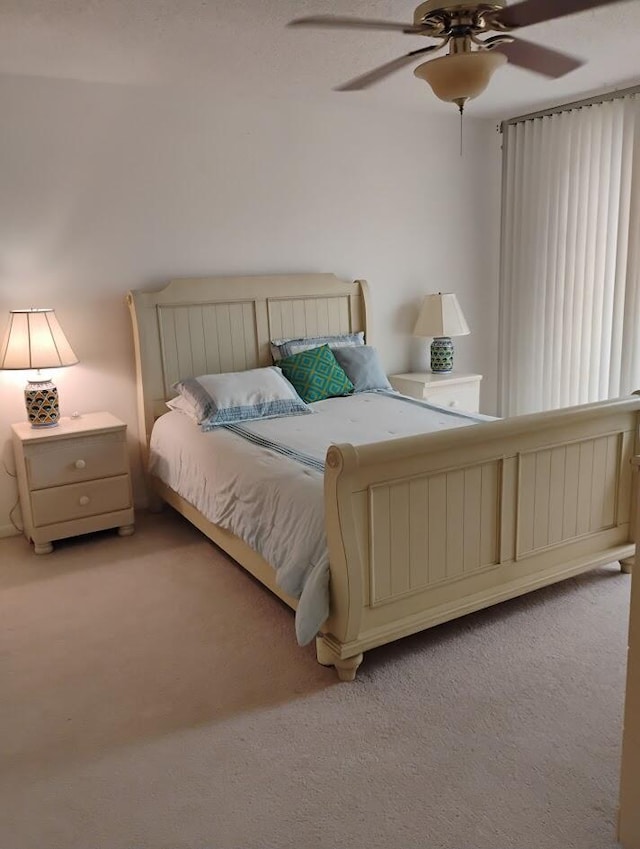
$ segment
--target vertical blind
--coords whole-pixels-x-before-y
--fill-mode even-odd
[[[640,388],[640,95],[635,94],[507,125],[505,130],[500,312],[500,398],[502,415],[512,415],[618,397]]]

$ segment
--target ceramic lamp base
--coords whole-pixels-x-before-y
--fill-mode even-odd
[[[430,352],[431,352],[430,363],[432,372],[438,374],[444,374],[452,372],[453,368],[453,359],[454,347],[451,338],[447,337],[435,337],[432,342]]]
[[[24,392],[28,419],[33,427],[52,427],[58,425],[60,416],[58,392],[51,380],[45,381],[29,381]]]

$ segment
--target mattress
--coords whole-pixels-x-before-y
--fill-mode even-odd
[[[212,522],[236,535],[274,567],[277,586],[300,601],[296,613],[296,636],[301,645],[313,640],[329,614],[329,566],[324,522],[323,467],[327,449],[333,443],[364,444],[411,435],[471,425],[488,417],[443,408],[392,393],[369,393],[329,399],[312,404],[313,414],[257,421],[203,433],[193,421],[179,411],[168,412],[156,421],[150,441],[149,470]]]

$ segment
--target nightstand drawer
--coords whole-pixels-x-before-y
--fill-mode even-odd
[[[129,475],[125,474],[121,476],[40,490],[31,493],[31,503],[33,523],[36,527],[79,519],[89,516],[112,512],[129,508],[131,504]]]
[[[124,431],[102,434],[98,436],[51,441],[38,445],[27,446],[25,452],[28,480],[30,489],[39,489],[128,473],[128,461]]]
[[[445,386],[425,387],[423,395],[424,399],[432,403],[445,407],[451,407],[468,411],[477,412],[479,407],[479,385],[476,383],[466,383],[457,385]]]

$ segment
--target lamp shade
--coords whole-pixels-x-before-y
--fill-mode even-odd
[[[43,369],[74,365],[79,361],[62,331],[53,309],[25,309],[10,311],[9,325],[0,348],[0,369],[7,370]]]
[[[424,337],[447,337],[468,335],[470,331],[455,294],[451,293],[428,294],[424,299],[412,335]]]
[[[447,102],[463,102],[476,97],[486,89],[495,70],[507,62],[506,54],[496,51],[477,51],[450,54],[424,63],[415,68],[414,75],[426,81],[431,87],[435,95],[440,99]]]

